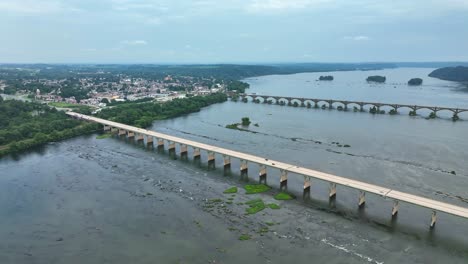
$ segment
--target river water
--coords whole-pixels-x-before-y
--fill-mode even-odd
[[[401,203],[397,219],[390,218],[392,201],[368,194],[364,210],[357,207],[358,192],[339,187],[336,202],[329,204],[327,184],[313,180],[310,199],[302,199],[302,176],[289,174],[288,190],[299,197],[292,201],[275,201],[272,196],[278,192],[279,171],[268,171],[268,184],[274,188],[266,194],[246,195],[242,190],[234,196],[223,194],[223,190],[231,186],[242,187],[245,182],[238,174],[239,162],[233,159],[232,173],[222,171],[222,157],[217,157],[216,169],[207,169],[205,152],[200,163],[168,155],[116,137],[99,140],[93,135],[55,143],[19,156],[0,160],[0,236],[0,263],[263,263],[302,262],[325,263],[466,263],[468,259],[468,224],[466,220],[440,213],[435,229],[428,229],[431,211]],[[468,143],[466,139],[468,121],[452,122],[446,118],[428,120],[423,117],[410,117],[404,114],[394,116],[236,102],[228,102],[208,107],[197,113],[169,120],[155,122],[151,129],[165,133],[332,173],[462,206],[468,207]],[[321,74],[311,73],[281,76],[267,76],[248,79],[251,84],[249,93],[358,100],[468,107],[468,96],[460,85],[425,77],[423,87],[409,87],[405,84],[409,78],[426,76],[430,69],[393,69],[373,72],[336,72],[334,82],[314,82]],[[266,209],[256,215],[244,215],[246,206],[239,204],[254,198],[280,204],[281,210]],[[238,122],[245,115],[251,118],[250,132],[226,129],[225,125]],[[368,85],[363,80],[373,74],[387,75],[387,85]],[[249,181],[257,181],[258,168],[250,163]],[[251,234],[252,240],[238,241],[240,234]],[[215,198],[223,200],[219,203],[209,202]],[[269,232],[258,232],[267,226]]]

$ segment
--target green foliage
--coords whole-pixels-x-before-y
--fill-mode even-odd
[[[281,208],[279,205],[272,203],[270,204],[268,204],[268,206],[270,209],[277,210]]]
[[[386,77],[384,76],[370,76],[366,79],[367,81],[368,82],[383,83],[386,81]]]
[[[235,80],[234,80],[227,82],[226,89],[229,91],[235,91],[239,93],[245,93],[245,90],[249,88],[250,85],[247,83]]]
[[[0,102],[0,147],[0,156],[6,154],[18,152],[52,141],[57,141],[92,132],[97,130],[100,125],[87,123],[69,118],[65,113],[41,104],[32,102],[25,102],[13,100]]]
[[[266,192],[270,190],[272,188],[268,186],[263,184],[256,184],[254,185],[245,185],[244,187],[246,191],[246,194],[253,194]]]
[[[248,208],[246,208],[246,213],[249,214],[255,214],[265,209],[266,208],[265,204],[262,199],[253,199],[255,200],[251,200],[245,203],[246,204],[250,207]]]
[[[281,192],[277,194],[274,197],[274,199],[279,200],[290,200],[294,199],[294,196],[291,194],[285,192]]]
[[[330,81],[334,80],[334,77],[332,76],[320,76],[319,79],[321,81]]]
[[[251,122],[249,118],[250,117],[243,117],[242,120],[242,125],[245,126],[249,126]]]
[[[215,94],[211,94],[207,96],[198,96],[182,99],[176,99],[162,104],[153,102],[139,103],[128,103],[116,106],[112,108],[107,108],[101,111],[97,116],[101,118],[117,122],[144,128],[150,126],[154,120],[160,120],[175,117],[194,112],[200,111],[201,108],[216,103],[225,102],[227,98],[226,94],[217,93]]]
[[[247,234],[242,234],[239,238],[239,240],[244,241],[252,239],[251,238],[251,236]]]
[[[437,116],[435,112],[431,112],[428,118],[431,119],[435,119]]]
[[[462,82],[468,82],[468,67],[459,66],[457,67],[450,67],[442,68],[435,70],[428,75],[432,77],[444,80]]]
[[[106,134],[102,134],[96,137],[96,139],[104,139],[112,137],[112,134],[108,133],[104,133]]]
[[[238,192],[238,188],[236,187],[232,187],[227,189],[222,193],[229,194],[236,193]]]
[[[423,79],[419,78],[413,78],[408,81],[408,85],[415,86],[417,86],[422,85],[423,81]]]

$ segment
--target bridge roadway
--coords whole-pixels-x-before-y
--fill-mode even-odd
[[[67,111],[67,115],[79,119],[98,123],[111,128],[115,128],[142,135],[179,144],[207,151],[209,153],[217,153],[226,157],[233,157],[241,160],[251,162],[263,166],[278,169],[282,172],[282,176],[287,176],[288,172],[304,176],[305,183],[304,188],[309,187],[305,184],[312,179],[318,179],[330,183],[334,188],[335,193],[330,193],[331,198],[336,192],[336,185],[349,187],[361,191],[359,206],[365,202],[364,197],[365,192],[370,193],[386,198],[394,199],[394,206],[391,214],[394,215],[398,212],[399,201],[427,208],[432,210],[431,227],[434,226],[436,219],[436,212],[441,212],[468,219],[468,208],[466,208],[406,193],[380,186],[330,174],[282,162],[227,149],[201,143],[194,141],[172,136],[149,130],[139,128],[98,118]]]

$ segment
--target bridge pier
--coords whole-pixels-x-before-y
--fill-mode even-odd
[[[159,150],[163,150],[165,146],[164,144],[164,140],[159,138],[157,138],[157,147]]]
[[[215,153],[211,151],[208,151],[208,158],[207,163],[208,161],[208,167],[210,168],[214,168],[215,166]]]
[[[118,133],[119,129],[117,128],[112,127],[111,129],[111,133]]]
[[[130,131],[128,131],[127,136],[128,139],[134,139],[135,135],[134,136],[134,132]]]
[[[434,228],[437,220],[437,213],[434,209],[432,212],[430,227],[431,229]]]
[[[365,193],[364,191],[360,191],[358,206],[361,208],[364,206],[365,202]]]
[[[330,183],[329,192],[329,198],[332,199],[336,198],[337,191],[336,186],[337,186],[336,183]]]
[[[193,159],[195,160],[199,160],[201,157],[201,152],[199,148],[194,147],[193,150]]]
[[[364,112],[364,106],[362,102],[360,105],[359,103],[360,107],[360,112]]]
[[[287,188],[288,174],[286,170],[281,170],[280,183],[280,191],[283,191],[281,190],[286,189],[287,191]]]
[[[399,201],[397,200],[395,200],[393,204],[392,211],[392,217],[397,215],[398,214],[399,206]]]
[[[311,181],[311,177],[305,176],[304,177],[303,194],[303,198],[310,197]]]
[[[106,131],[110,131],[111,129],[111,127],[106,125],[104,125],[103,130]]]
[[[348,103],[344,103],[344,111],[348,111]]]
[[[138,143],[140,142],[144,142],[144,138],[142,134],[137,134],[137,135],[136,139]]]
[[[118,135],[119,137],[122,136],[126,135],[127,133],[125,130],[121,129],[119,129]]]
[[[188,149],[187,145],[183,144],[180,144],[180,154],[181,158],[182,158],[186,159],[188,155]]]
[[[171,153],[175,152],[176,148],[176,146],[174,142],[170,141],[169,140],[168,149],[169,153]]]
[[[248,174],[248,162],[245,160],[241,160],[240,171],[241,177]]]
[[[226,155],[223,155],[224,165],[224,170],[230,170],[231,168],[231,157]]]
[[[153,147],[153,138],[152,136],[148,136],[147,134],[146,139],[146,143],[149,148],[150,146]]]
[[[262,181],[264,184],[267,184],[267,169],[265,165],[260,165],[259,176],[259,182],[261,185]]]
[[[319,108],[318,103],[318,101],[314,101],[314,108]]]

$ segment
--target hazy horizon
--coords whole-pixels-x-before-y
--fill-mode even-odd
[[[98,2],[89,0],[1,0],[0,5],[0,34],[4,36],[0,50],[1,63],[149,64],[212,64],[216,63],[257,64],[320,62],[339,63],[374,62],[435,62],[468,61],[468,2],[462,0],[409,1],[398,0],[394,1],[294,0],[227,0],[222,2],[211,0],[103,0]]]

